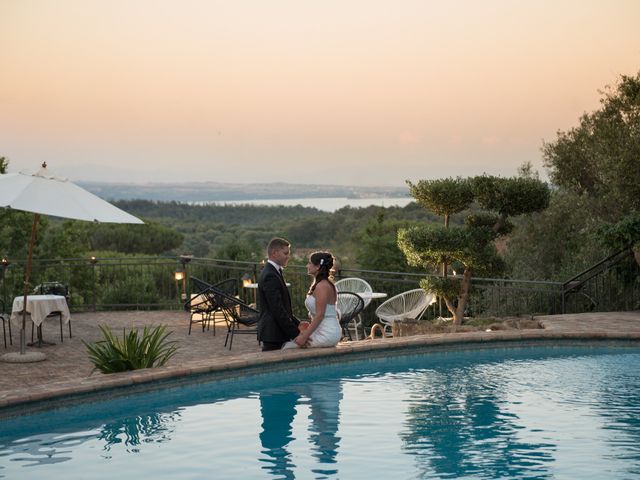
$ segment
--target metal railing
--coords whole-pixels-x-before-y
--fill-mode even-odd
[[[60,282],[69,286],[69,304],[73,311],[130,309],[155,309],[178,308],[180,297],[174,279],[176,260],[170,258],[151,257],[147,258],[115,259],[83,259],[33,260],[29,290],[33,291],[39,284],[47,282]],[[2,267],[2,297],[6,302],[23,293],[24,261],[16,261]]]
[[[212,284],[228,278],[237,278],[239,295],[250,304],[256,301],[256,290],[242,287],[243,281],[255,282],[262,268],[261,263],[179,256],[167,257],[34,260],[31,277],[31,290],[41,283],[56,281],[69,285],[71,311],[121,310],[126,309],[181,309],[186,298],[191,292],[190,277],[194,276]],[[640,308],[640,270],[630,250],[617,253],[566,282],[554,282],[505,279],[473,278],[467,312],[468,316],[526,316],[537,314],[578,313],[588,311],[631,310]],[[352,269],[341,269],[336,278],[358,277],[365,279],[376,292],[384,292],[390,297],[410,289],[418,288],[424,274]],[[24,261],[11,261],[0,265],[1,285],[0,294],[8,310],[14,297],[23,294]],[[305,316],[304,299],[311,282],[303,265],[290,265],[285,273],[290,289],[296,315]],[[440,316],[449,316],[441,304],[436,303],[428,309],[423,318],[430,319]],[[374,300],[364,313],[365,325],[375,322],[375,308],[384,300]]]
[[[625,249],[613,254],[572,278],[562,284],[562,313],[581,313],[587,311],[624,311],[640,309],[640,268],[631,249]]]

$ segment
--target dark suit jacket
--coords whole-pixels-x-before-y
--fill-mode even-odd
[[[292,313],[290,294],[281,276],[273,265],[267,263],[260,274],[258,282],[258,298],[260,314],[258,329],[258,340],[271,343],[284,343],[296,337],[299,333],[298,329],[299,321]]]

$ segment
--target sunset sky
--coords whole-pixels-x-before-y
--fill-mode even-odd
[[[50,168],[74,179],[118,181],[199,181],[387,185],[404,185],[404,181],[486,173],[510,176],[527,160],[543,173],[540,149],[543,141],[553,141],[557,131],[575,127],[581,114],[598,108],[602,87],[615,83],[620,74],[635,75],[640,69],[640,1],[636,0],[324,0],[320,1],[288,0],[0,0],[0,155],[10,159],[10,171],[33,170],[45,159]]]

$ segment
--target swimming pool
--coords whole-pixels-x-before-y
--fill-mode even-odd
[[[636,347],[579,345],[449,351],[332,364],[213,382],[205,382],[60,409],[0,421],[0,478],[41,479],[139,477],[159,479],[257,478],[640,478],[640,348]]]

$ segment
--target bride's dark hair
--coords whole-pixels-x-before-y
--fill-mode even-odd
[[[319,251],[312,253],[309,257],[309,261],[314,265],[318,266],[319,269],[315,276],[314,281],[309,290],[307,295],[311,295],[315,289],[316,285],[323,280],[327,280],[335,290],[335,286],[333,281],[335,272],[333,269],[335,259],[330,252]]]

